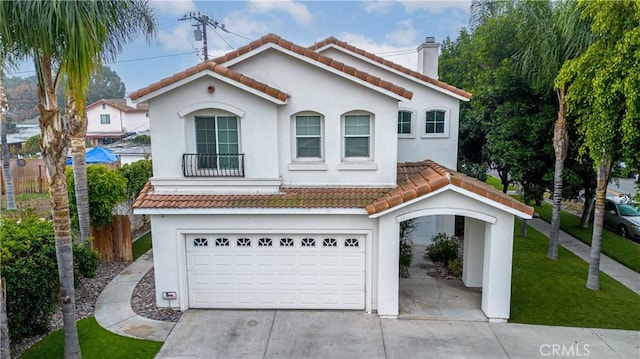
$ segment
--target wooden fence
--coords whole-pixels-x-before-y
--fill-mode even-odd
[[[24,166],[19,166],[17,163],[17,159],[11,159],[10,163],[13,181],[14,193],[17,196],[23,194],[33,194],[35,193],[44,194],[49,192],[49,184],[46,175],[46,169],[42,160],[34,158],[32,159],[22,159]],[[6,194],[4,171],[0,170],[0,189],[2,194]]]
[[[133,261],[131,231],[131,226],[128,216],[124,215],[116,215],[111,226],[106,226],[99,229],[93,228],[92,232],[93,238],[93,249],[100,253],[100,260],[104,262],[128,262]]]

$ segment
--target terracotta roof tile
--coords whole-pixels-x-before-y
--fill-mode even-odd
[[[170,85],[195,74],[202,71],[209,70],[226,77],[234,81],[262,92],[281,101],[285,101],[290,97],[288,93],[269,86],[259,81],[238,72],[229,69],[215,62],[207,61],[198,64],[183,71],[168,77],[130,94],[130,98],[134,100],[165,87]]]
[[[318,61],[350,75],[379,87],[389,90],[398,95],[408,99],[412,99],[413,93],[401,87],[380,79],[365,72],[356,69],[352,75],[345,70],[346,64],[332,59],[316,52],[311,48],[307,48],[297,45],[274,34],[268,34],[236,50],[211,60],[216,63],[224,63],[230,61],[251,51],[260,46],[270,43],[275,44],[283,48],[294,52],[302,56]]]
[[[329,37],[309,47],[310,50],[317,50],[327,45],[333,44],[372,60],[398,71],[434,85],[451,92],[468,99],[472,98],[472,94],[468,92],[458,88],[405,67],[371,53],[342,41],[339,40],[334,37]]]
[[[132,106],[128,105],[126,99],[101,99],[85,107],[88,109],[96,106],[102,104],[106,104],[119,110],[127,113],[130,112],[148,112],[148,104],[139,104]]]
[[[279,193],[260,195],[188,194],[171,194],[155,193],[151,183],[147,183],[134,203],[133,208],[365,208],[369,215],[381,212],[437,190],[451,184],[532,216],[534,209],[512,198],[483,182],[439,165],[428,160],[420,162],[399,163],[397,169],[397,186],[393,188],[335,188],[331,187],[321,188],[294,188],[282,187]]]

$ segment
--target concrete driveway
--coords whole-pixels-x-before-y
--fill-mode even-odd
[[[195,310],[191,309],[184,314],[165,342],[156,358],[403,358],[526,358],[559,356],[605,358],[630,358],[637,359],[640,355],[640,333],[632,331],[555,327],[483,322],[391,319],[379,319],[377,315],[354,311],[285,311]]]

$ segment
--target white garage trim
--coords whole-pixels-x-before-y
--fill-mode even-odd
[[[370,313],[373,304],[372,295],[372,234],[370,230],[343,230],[339,231],[315,230],[242,230],[223,230],[219,228],[215,230],[193,229],[178,230],[177,251],[179,255],[179,277],[181,297],[181,308],[196,307],[235,308],[273,308],[364,309]],[[202,302],[197,303],[196,293],[193,288],[195,283],[193,240],[201,237],[209,240],[209,250],[202,250],[200,261],[210,261],[218,255],[213,253],[216,238],[226,238],[230,239],[225,255],[237,255],[239,249],[248,251],[233,261],[245,261],[248,272],[236,273],[240,277],[258,268],[260,262],[272,271],[274,293],[282,290],[282,282],[278,288],[278,281],[287,276],[284,285],[294,285],[298,283],[301,287],[288,294],[299,299],[305,295],[314,300],[323,297],[317,293],[312,297],[307,294],[316,290],[322,291],[322,286],[313,285],[308,282],[300,284],[300,278],[296,279],[291,272],[278,273],[274,268],[282,266],[267,262],[270,255],[277,260],[273,263],[281,263],[293,258],[287,255],[283,258],[278,258],[282,251],[289,252],[287,247],[280,249],[280,238],[292,238],[296,243],[291,252],[299,256],[311,251],[311,256],[304,262],[296,262],[311,264],[317,268],[323,261],[332,260],[337,263],[338,267],[328,267],[327,276],[317,273],[309,272],[306,267],[300,274],[323,280],[335,275],[338,279],[333,292],[327,289],[327,293],[333,293],[333,297],[324,295],[324,303],[313,303],[308,300],[304,303],[293,301],[286,303],[269,292],[269,278],[257,285],[250,280],[245,282],[244,286],[226,285],[226,293],[235,297],[226,304],[224,298],[220,297],[209,304],[201,297]],[[302,237],[315,237],[316,241],[321,241],[325,238],[334,238],[338,240],[337,257],[318,256],[326,251],[321,242],[317,242],[315,248],[301,248]],[[344,247],[344,239],[357,238],[360,246],[353,252]],[[238,248],[235,241],[239,238],[249,238],[252,242],[251,248]],[[272,298],[261,303],[256,298],[256,294],[244,289],[255,287],[262,287],[262,299]],[[257,247],[257,240],[271,236],[273,242],[271,247]],[[339,292],[339,283],[351,281],[343,292]],[[358,300],[354,302],[354,290],[349,291],[355,283]],[[199,280],[205,281],[206,274],[199,273]],[[225,271],[226,278],[232,278],[235,274]],[[342,270],[347,271],[347,276],[336,275]],[[358,268],[349,265],[350,260],[358,264]],[[308,261],[315,256],[317,260]],[[355,278],[353,273],[359,273]]]

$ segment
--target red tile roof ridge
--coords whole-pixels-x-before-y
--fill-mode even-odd
[[[261,46],[272,43],[281,47],[318,62],[320,62],[337,70],[376,86],[392,92],[405,98],[411,99],[413,95],[411,91],[387,81],[371,75],[363,71],[358,70],[316,52],[309,48],[294,44],[293,42],[286,40],[277,35],[270,33],[239,48],[231,52],[208,61],[219,63],[225,63],[245,54]]]
[[[264,93],[281,101],[285,101],[291,96],[286,92],[243,74],[228,68],[218,63],[211,61],[206,61],[198,64],[183,71],[177,73],[136,91],[130,94],[130,98],[133,100],[137,99],[181,80],[202,71],[209,70],[234,81]]]
[[[446,83],[400,65],[369,52],[354,46],[344,41],[339,40],[332,36],[315,43],[308,48],[314,51],[318,49],[331,44],[339,46],[343,48],[393,69],[421,80],[432,84],[446,90],[468,99],[472,98],[472,94],[468,92]]]

